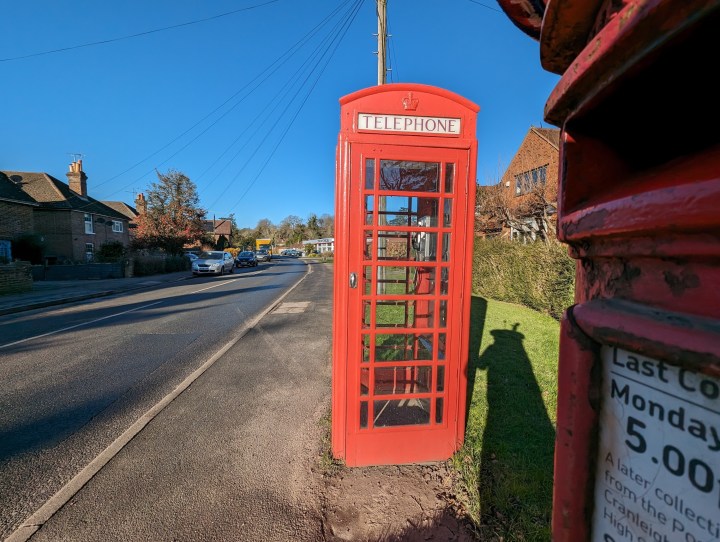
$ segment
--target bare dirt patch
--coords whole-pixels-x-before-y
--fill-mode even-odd
[[[330,542],[342,541],[377,542],[451,541],[464,542],[479,540],[472,530],[468,522],[461,517],[453,493],[453,473],[446,463],[348,468],[339,466],[321,473],[325,488],[323,500],[323,523],[325,539]]]

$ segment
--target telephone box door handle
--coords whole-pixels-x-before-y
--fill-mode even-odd
[[[357,286],[357,274],[353,272],[351,272],[349,278],[349,282],[350,288],[356,288]]]

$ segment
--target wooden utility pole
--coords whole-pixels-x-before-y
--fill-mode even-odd
[[[386,83],[386,77],[387,69],[386,65],[387,25],[386,16],[387,0],[376,0],[377,7],[378,29],[378,81],[377,85],[382,85]]]

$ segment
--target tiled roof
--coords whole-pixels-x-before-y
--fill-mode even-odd
[[[560,129],[551,128],[543,128],[533,127],[530,129],[545,139],[552,145],[557,149],[559,149],[560,137]]]
[[[101,203],[109,207],[122,214],[130,220],[134,220],[139,214],[135,208],[123,202],[117,201],[102,201]]]
[[[5,171],[3,173],[43,208],[62,210],[71,210],[92,213],[116,218],[127,219],[127,217],[97,200],[88,196],[83,197],[71,190],[67,184],[45,173]]]
[[[9,201],[22,204],[37,206],[38,204],[18,186],[2,172],[0,172],[0,200]]]

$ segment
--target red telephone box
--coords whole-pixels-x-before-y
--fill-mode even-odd
[[[562,128],[558,234],[577,261],[575,305],[567,310],[561,326],[553,522],[553,540],[571,542],[682,541],[687,542],[720,540],[720,139],[714,127],[720,119],[714,70],[708,68],[708,54],[716,53],[720,3],[716,0],[656,0],[590,1],[548,0],[540,34],[540,55],[544,68],[563,75],[546,104],[546,120]]]
[[[408,463],[448,459],[458,448],[464,437],[477,143],[475,134],[478,107],[464,98],[442,89],[416,84],[388,84],[358,91],[341,99],[341,128],[337,147],[332,402],[332,453],[350,466]]]

